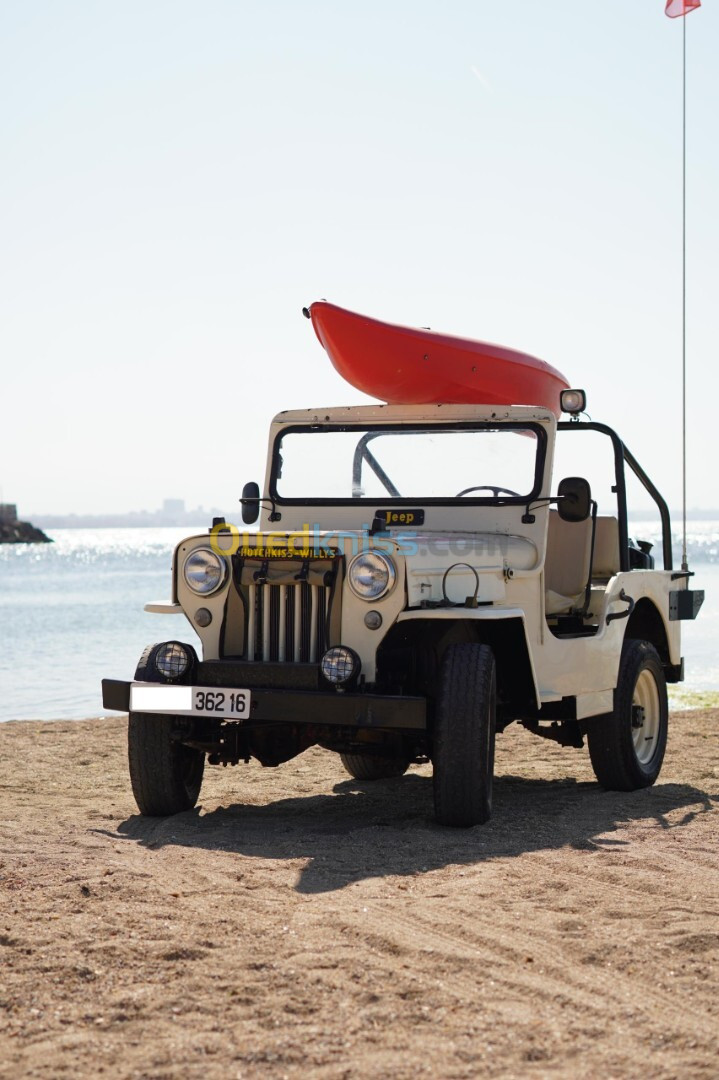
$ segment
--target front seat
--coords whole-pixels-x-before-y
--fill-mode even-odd
[[[593,522],[591,516],[580,522],[569,522],[562,519],[556,510],[550,510],[549,515],[548,532],[544,571],[545,599],[546,616],[580,611],[584,608],[586,591],[591,571]]]

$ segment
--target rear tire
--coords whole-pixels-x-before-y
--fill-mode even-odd
[[[588,722],[587,737],[590,756],[595,775],[601,786],[608,790],[631,791],[650,786],[657,780],[663,761],[668,733],[668,709],[666,681],[660,658],[655,648],[645,640],[626,639],[623,646],[617,686],[614,693],[614,709],[612,713]]]
[[[341,753],[340,757],[343,765],[347,772],[355,779],[366,781],[398,777],[404,774],[408,768],[409,762],[405,757],[388,757],[359,753]]]
[[[196,805],[200,792],[204,770],[205,754],[201,751],[185,746],[171,737],[175,719],[169,715],[130,713],[128,728],[128,751],[129,769],[133,793],[141,814],[149,816],[167,816],[191,809]]]
[[[448,647],[443,658],[437,699],[432,752],[435,817],[440,824],[458,827],[469,827],[486,822],[491,817],[496,715],[496,675],[494,655],[487,645],[462,643]]]

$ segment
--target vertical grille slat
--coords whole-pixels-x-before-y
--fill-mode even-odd
[[[299,662],[301,657],[301,641],[302,637],[301,618],[301,614],[302,596],[300,588],[295,587],[291,590],[293,603],[293,657],[295,662]]]
[[[247,636],[246,659],[253,662],[255,658],[256,632],[256,621],[257,587],[251,584],[248,588],[247,604],[248,608]]]
[[[279,596],[278,600],[279,606],[278,645],[277,659],[280,661],[285,661],[287,652],[287,633],[286,629],[287,625],[287,600],[286,596],[287,590],[287,586],[278,586]]]
[[[268,662],[271,658],[271,609],[272,587],[261,586],[262,606],[262,655],[263,661]]]
[[[300,587],[300,598],[302,615],[300,659],[305,662],[309,661],[310,651],[310,605],[309,588],[304,582]]]
[[[264,584],[247,586],[247,641],[244,658],[250,661],[317,662],[327,647],[326,623],[329,611],[330,587],[309,585],[306,581],[293,586]]]
[[[310,662],[317,662],[317,634],[318,612],[318,586],[310,586],[309,606],[310,608],[309,633],[309,658]]]

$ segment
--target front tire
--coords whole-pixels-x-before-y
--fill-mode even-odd
[[[204,770],[205,754],[201,751],[186,746],[172,738],[174,717],[155,714],[130,713],[128,728],[128,753],[130,777],[134,796],[141,814],[149,816],[167,816],[191,809],[196,805],[200,792]]]
[[[437,697],[432,756],[435,817],[439,824],[458,827],[469,827],[486,822],[491,817],[496,715],[496,675],[494,655],[488,646],[464,643],[449,646],[444,655],[440,675],[439,693]]]
[[[588,746],[594,773],[601,786],[608,790],[631,791],[650,786],[657,780],[663,761],[668,734],[668,708],[666,682],[660,658],[655,648],[646,640],[626,639],[623,646],[617,686],[614,693],[614,709],[612,713],[590,722],[587,731]]]

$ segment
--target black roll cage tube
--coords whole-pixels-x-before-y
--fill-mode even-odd
[[[627,464],[645,489],[652,497],[659,511],[662,525],[662,547],[664,570],[673,570],[670,514],[666,502],[638,462],[614,430],[606,425],[592,421],[560,421],[557,425],[557,431],[586,430],[593,430],[607,435],[612,440],[615,468],[615,488],[618,505],[618,520],[620,559],[620,569],[624,572],[631,570],[629,563],[628,522],[624,464]]]

